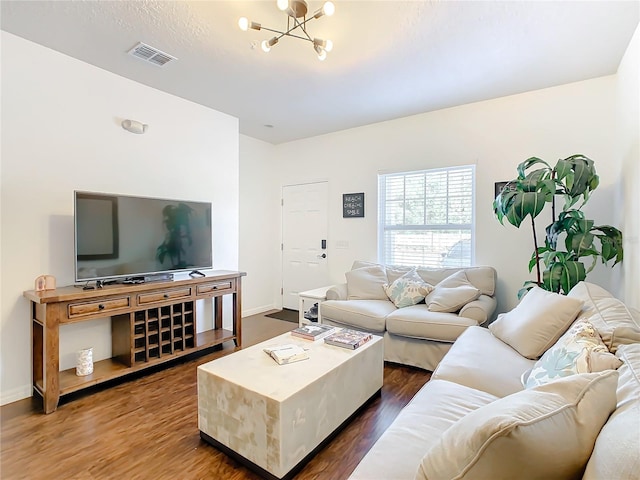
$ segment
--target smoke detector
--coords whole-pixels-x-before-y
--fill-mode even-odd
[[[177,60],[177,58],[151,46],[141,42],[128,51],[128,54],[135,57],[157,66],[162,67],[168,63]]]

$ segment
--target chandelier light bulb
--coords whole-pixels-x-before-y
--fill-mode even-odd
[[[239,28],[243,31],[247,31],[249,26],[249,20],[245,17],[241,17],[238,22],[238,24]]]
[[[273,37],[269,40],[264,40],[261,45],[263,51],[268,53],[271,49],[271,47],[278,43],[279,38],[275,37]]]
[[[314,40],[314,49],[316,52],[320,61],[324,61],[326,59],[327,53],[325,49],[316,41],[319,39],[315,39],[317,40]]]
[[[325,2],[322,8],[322,11],[324,15],[330,16],[334,14],[335,10],[335,5],[330,1],[326,1],[328,2]]]
[[[289,1],[287,0],[277,0],[277,6],[279,10],[284,11],[289,7]]]
[[[318,52],[317,47],[323,48],[326,52],[330,52],[333,48],[333,42],[330,40],[325,40],[318,38],[314,38],[313,41],[314,47]]]

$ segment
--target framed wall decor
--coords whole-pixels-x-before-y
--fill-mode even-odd
[[[506,187],[507,189],[516,191],[516,187],[515,183],[511,183],[507,181],[504,181],[500,182],[495,182],[494,187],[494,198],[496,198]]]
[[[343,194],[343,218],[353,218],[364,217],[364,193],[362,192],[360,193],[351,193]]]

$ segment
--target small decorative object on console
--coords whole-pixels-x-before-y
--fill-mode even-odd
[[[308,352],[304,348],[294,344],[285,344],[272,347],[268,347],[264,348],[264,352],[271,356],[279,365],[282,365],[296,362],[310,358]]]
[[[86,376],[92,374],[94,369],[93,362],[93,349],[90,347],[77,351],[76,356],[76,376]]]
[[[356,349],[363,345],[367,342],[372,339],[372,334],[370,333],[347,329],[343,329],[343,330],[328,336],[324,339],[327,344],[349,349]]]
[[[35,283],[35,291],[53,290],[57,289],[56,288],[56,278],[52,275],[41,275],[36,278]]]
[[[334,327],[328,325],[318,324],[312,325],[305,325],[301,327],[295,329],[291,331],[291,335],[301,338],[312,340],[318,340],[323,338],[329,335],[335,331]]]

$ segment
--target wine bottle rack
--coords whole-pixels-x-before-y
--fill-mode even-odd
[[[162,357],[191,349],[195,347],[195,317],[194,310],[195,306],[193,301],[189,301],[160,307],[152,308],[134,313],[133,332],[133,364],[148,362]]]

